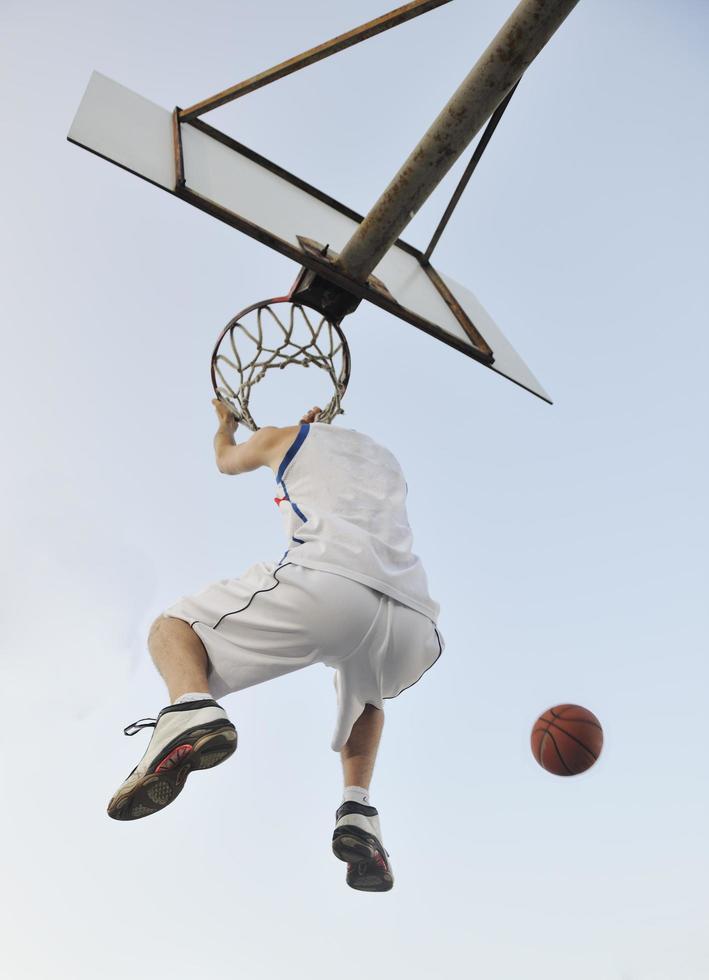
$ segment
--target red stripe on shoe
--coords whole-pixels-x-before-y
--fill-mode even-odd
[[[193,750],[192,744],[183,744],[172,750],[159,764],[154,771],[157,773],[174,767],[183,761]]]

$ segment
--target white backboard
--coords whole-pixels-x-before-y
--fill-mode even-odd
[[[94,71],[68,135],[70,141],[180,197],[224,221],[304,265],[309,265],[298,236],[329,245],[339,253],[355,231],[360,215],[198,120],[180,126],[185,181],[183,193],[177,185],[173,113]],[[394,244],[373,272],[383,282],[396,303],[386,303],[368,295],[369,299],[403,319],[477,359],[475,346],[446,300],[419,261],[420,252],[400,241]],[[549,402],[550,398],[473,294],[450,278],[437,273],[493,353],[491,369]]]

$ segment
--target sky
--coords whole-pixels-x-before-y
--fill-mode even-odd
[[[209,362],[217,334],[241,307],[287,290],[298,271],[293,262],[65,141],[91,72],[96,69],[168,109],[194,102],[384,12],[373,0],[231,3],[5,0],[0,8],[0,74],[4,95],[1,400],[4,462],[0,477],[1,791],[0,972],[11,980],[117,980],[129,974],[176,980],[217,972],[257,980],[446,975],[533,980],[564,972],[580,980],[705,980],[709,973],[707,706],[707,313],[708,7],[697,0],[583,0],[526,74],[435,253],[437,266],[474,292],[554,399],[551,407],[412,327],[364,304],[345,324],[354,366],[340,424],[368,433],[395,451],[407,476],[409,517],[440,615],[447,650],[421,682],[388,705],[372,792],[397,882],[390,894],[370,895],[349,890],[329,844],[342,789],[339,759],[329,746],[336,706],[330,670],[319,665],[224,699],[240,743],[229,765],[192,777],[178,801],[150,819],[123,824],[108,819],[104,806],[145,749],[147,734],[126,739],[122,728],[163,708],[166,692],[146,653],[146,631],[162,609],[216,579],[238,576],[257,560],[278,560],[284,549],[269,470],[230,479],[215,467]],[[362,213],[368,210],[511,11],[510,0],[457,1],[213,113],[210,122]],[[528,747],[532,723],[551,704],[585,704],[603,723],[606,744],[598,764],[578,778],[556,778],[538,767]],[[405,231],[404,239],[424,247],[468,158],[465,154]],[[310,406],[293,404],[293,380],[269,388],[274,419]]]

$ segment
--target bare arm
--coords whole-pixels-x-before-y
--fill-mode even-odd
[[[215,459],[220,472],[231,475],[237,475],[252,471],[262,466],[268,466],[274,469],[278,465],[287,446],[297,434],[298,425],[282,428],[270,426],[259,429],[246,441],[237,445],[234,436],[238,423],[226,405],[216,398],[212,400],[219,419],[219,427],[214,438]],[[311,422],[321,409],[313,408],[304,416],[301,422]]]
[[[260,429],[244,442],[237,445],[234,437],[238,423],[226,405],[218,399],[212,399],[219,419],[219,426],[213,440],[217,466],[221,473],[235,475],[252,471],[264,465],[271,465],[273,454],[278,442],[279,429],[275,427],[268,427]]]

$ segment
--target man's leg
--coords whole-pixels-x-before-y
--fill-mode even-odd
[[[148,645],[153,661],[167,685],[171,703],[161,711],[155,721],[144,720],[126,728],[126,734],[133,734],[145,727],[153,727],[153,734],[143,757],[114,795],[108,805],[109,816],[119,820],[132,820],[152,814],[172,802],[181,791],[190,772],[214,767],[231,756],[236,749],[237,735],[223,708],[210,697],[207,676],[208,657],[201,640],[185,621],[173,617],[161,616],[154,623],[149,634]],[[190,698],[186,703],[174,704],[177,699],[186,693],[203,695],[202,699]]]
[[[203,644],[187,622],[173,617],[161,616],[153,623],[148,639],[148,647],[154,663],[167,686],[171,702],[189,692],[204,693],[209,691],[207,676],[208,658]]]
[[[341,751],[345,790],[342,804],[337,812],[337,820],[333,838],[333,851],[338,858],[348,863],[347,882],[354,889],[368,891],[389,891],[393,885],[393,876],[387,853],[382,844],[378,812],[369,802],[368,793],[384,722],[384,712],[367,703],[363,712],[353,726],[350,736]]]
[[[341,751],[344,781],[344,787],[355,786],[369,789],[384,723],[384,712],[368,703],[352,728],[350,736]]]

